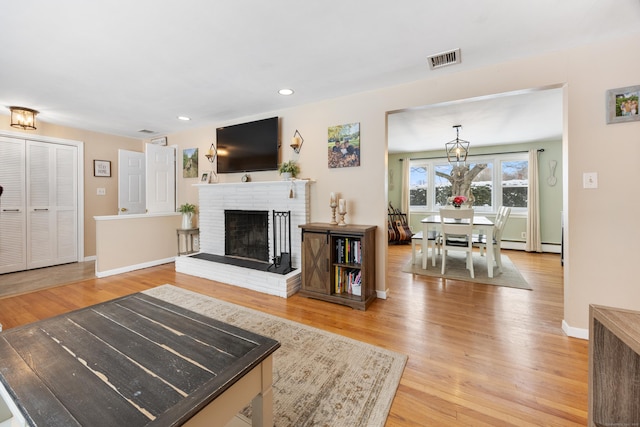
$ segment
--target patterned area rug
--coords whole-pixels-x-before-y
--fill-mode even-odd
[[[143,292],[155,297],[207,316],[277,340],[281,343],[281,347],[275,352],[273,369],[274,415],[275,426],[346,426],[384,426],[388,413],[406,363],[407,356],[301,324],[229,303],[169,285],[164,285]],[[250,417],[250,406],[242,413]]]
[[[485,284],[531,290],[532,289],[513,263],[506,255],[502,254],[502,263],[503,267],[502,271],[498,270],[494,265],[494,277],[489,279],[487,269],[486,256],[480,256],[478,252],[473,252],[474,274],[475,278],[471,278],[469,272],[466,268],[466,254],[462,252],[458,252],[450,251],[447,260],[445,276],[441,275],[441,256],[436,255],[436,266],[432,267],[430,253],[429,254],[427,269],[422,269],[421,260],[414,264],[409,261],[402,270],[404,272],[448,279],[452,279]]]

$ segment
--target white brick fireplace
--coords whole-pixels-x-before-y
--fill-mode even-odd
[[[176,258],[176,271],[287,298],[297,292],[301,284],[301,232],[299,225],[309,223],[309,201],[310,181],[304,180],[280,181],[237,183],[197,184],[199,195],[198,221],[200,232],[200,252],[221,256],[225,255],[225,210],[269,211],[269,255],[273,255],[273,228],[271,223],[273,211],[291,211],[291,254],[293,271],[285,275],[251,269],[223,263],[218,263],[186,256]]]

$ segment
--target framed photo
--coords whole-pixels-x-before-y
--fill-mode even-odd
[[[163,146],[167,146],[167,138],[166,136],[164,137],[160,137],[152,139],[150,140],[151,144],[159,145]]]
[[[198,148],[192,148],[188,149],[183,149],[183,178],[198,178]]]
[[[203,173],[201,178],[201,182],[208,183],[208,173]]]
[[[635,121],[640,121],[639,106],[640,85],[607,90],[607,124]]]
[[[328,168],[335,168],[360,166],[360,152],[361,148],[360,133],[360,123],[351,123],[342,125],[334,126],[328,128]]]
[[[94,176],[97,177],[111,177],[111,161],[101,160],[94,160]]]

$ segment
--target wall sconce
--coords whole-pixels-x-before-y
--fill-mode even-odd
[[[291,147],[298,155],[303,144],[304,140],[298,130],[296,130],[292,139]]]
[[[205,155],[205,156],[210,163],[211,165],[211,174],[209,178],[209,182],[217,182],[218,178],[216,171],[214,169],[214,163],[216,162],[218,151],[217,153],[217,148],[215,147],[213,143],[212,143],[209,149]]]
[[[23,107],[11,106],[9,108],[11,112],[11,121],[10,125],[13,127],[20,128],[24,130],[36,130],[36,116],[39,112],[35,110]]]

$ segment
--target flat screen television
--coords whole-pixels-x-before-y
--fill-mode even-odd
[[[217,128],[216,133],[216,144],[218,152],[217,159],[217,173],[228,173],[278,170],[278,145],[279,138],[278,117],[273,117],[256,121]]]

